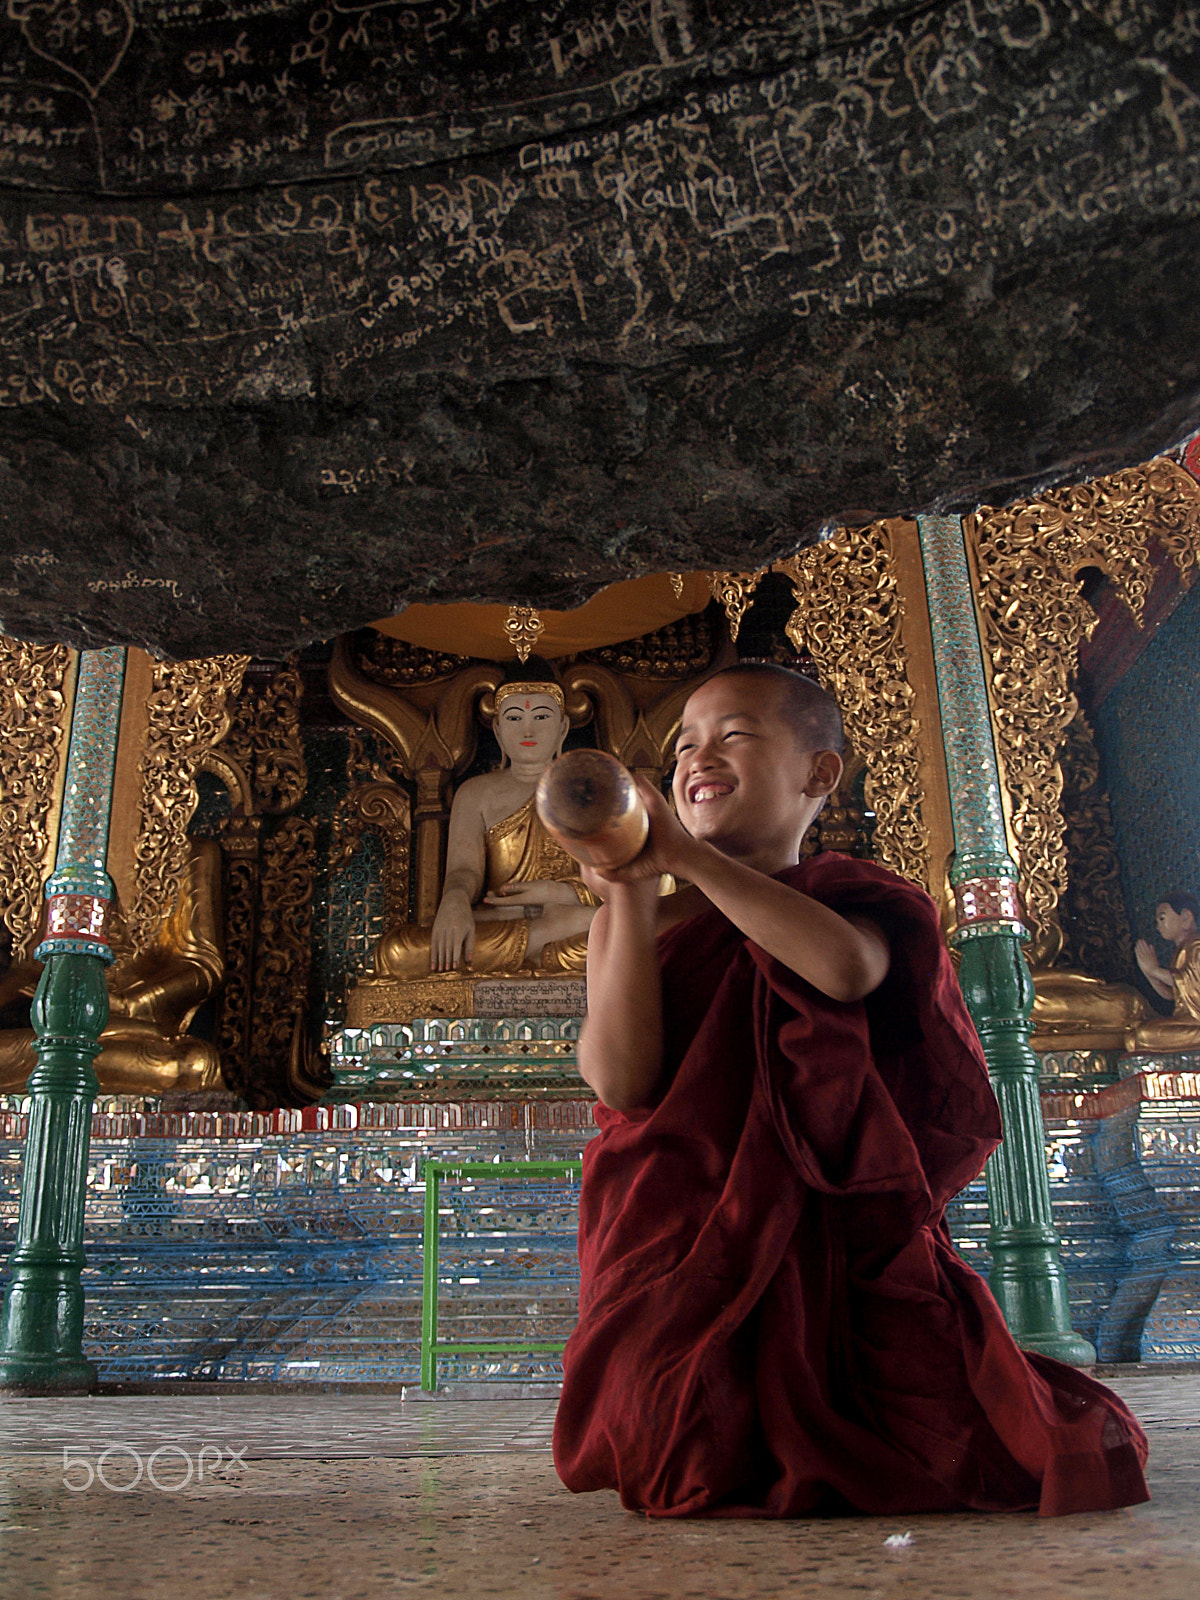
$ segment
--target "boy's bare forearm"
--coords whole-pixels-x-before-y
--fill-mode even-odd
[[[662,1068],[662,1014],[661,981],[657,952],[657,899],[640,888],[613,890],[593,922],[589,942],[587,975],[588,1015],[579,1043],[579,1071],[605,1105],[618,1110],[628,1110],[647,1101],[657,1084]]]
[[[885,939],[870,925],[851,921],[807,895],[734,860],[701,841],[692,840],[679,869],[703,894],[755,943],[829,997],[846,1003],[862,999],[880,984],[888,971],[889,953]]]

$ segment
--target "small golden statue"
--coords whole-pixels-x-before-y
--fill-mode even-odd
[[[1145,1016],[1146,1006],[1142,995],[1130,985],[1108,982],[1073,969],[1048,968],[1033,971],[1035,997],[1032,1014],[1034,1048],[1042,1051],[1123,1050],[1129,1030]]]
[[[384,932],[375,951],[375,971],[381,978],[428,979],[433,972],[516,976],[580,974],[585,969],[587,934],[597,902],[582,882],[577,864],[547,832],[536,814],[534,795],[540,777],[561,751],[569,726],[564,694],[548,662],[532,656],[522,668],[513,667],[481,710],[491,716],[503,760],[495,771],[466,780],[458,789],[451,807],[445,879],[437,912],[432,926],[401,925]]]
[[[119,914],[114,920],[113,936],[117,959],[108,971],[110,1018],[102,1033],[95,1069],[102,1091],[122,1094],[223,1089],[219,1057],[212,1044],[187,1033],[198,1007],[220,987],[225,972],[221,910],[221,852],[214,840],[192,839],[188,865],[175,906],[161,924],[153,942],[139,954],[124,946]],[[20,1092],[35,1065],[34,1034],[30,1028],[0,1029],[0,1092]],[[13,964],[0,978],[0,1008],[34,993],[41,965],[30,961]]]
[[[1182,1052],[1200,1049],[1200,902],[1189,892],[1173,892],[1165,895],[1156,907],[1156,926],[1159,936],[1176,947],[1169,968],[1160,965],[1150,940],[1140,939],[1134,951],[1140,969],[1158,995],[1175,1002],[1172,1016],[1145,1019],[1131,1030],[1125,1042],[1130,1053]]]

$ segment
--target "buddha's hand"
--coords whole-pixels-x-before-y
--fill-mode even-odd
[[[513,918],[522,916],[533,917],[541,915],[547,907],[554,905],[578,906],[579,900],[572,883],[552,880],[535,880],[523,882],[511,882],[485,895],[482,904],[502,910],[509,909]]]
[[[430,943],[430,966],[432,971],[452,971],[464,962],[469,963],[473,955],[475,932],[475,923],[469,896],[461,890],[449,889],[443,895],[432,927]]]

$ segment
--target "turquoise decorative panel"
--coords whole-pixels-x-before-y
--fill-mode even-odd
[[[983,664],[960,517],[923,515],[918,518],[948,773],[956,856],[952,877],[956,882],[967,877],[1013,877],[1016,869],[1008,856],[997,761],[993,742]]]
[[[105,868],[126,656],[124,648],[84,651],[80,656],[55,872],[51,881],[54,893],[94,893],[111,899],[112,887]]]

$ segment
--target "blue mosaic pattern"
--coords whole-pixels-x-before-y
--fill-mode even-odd
[[[579,1103],[537,1107],[473,1105],[317,1108],[325,1126],[302,1132],[297,1111],[294,1132],[248,1134],[249,1115],[172,1114],[176,1136],[161,1136],[162,1117],[136,1125],[156,1129],[154,1137],[115,1136],[114,1106],[106,1102],[95,1123],[88,1176],[85,1352],[106,1381],[182,1378],[419,1383],[423,1161],[577,1159],[592,1133]],[[1145,1101],[1104,1118],[1047,1115],[1047,1152],[1055,1225],[1062,1237],[1073,1324],[1107,1360],[1200,1360],[1200,1105],[1194,1100]],[[481,1180],[443,1188],[440,1321],[446,1339],[565,1338],[573,1322],[577,1282],[573,1208],[562,1192]],[[558,1357],[498,1356],[439,1360],[441,1380],[513,1384],[557,1378]],[[965,1261],[987,1275],[988,1196],[980,1178],[947,1208],[951,1234]],[[0,1251],[12,1248],[23,1150],[10,1117],[0,1147]]]
[[[47,886],[47,893],[86,893],[110,900],[114,892],[106,868],[111,804],[126,661],[125,648],[81,651],[71,730],[55,871]]]
[[[341,1128],[253,1138],[92,1138],[85,1243],[86,1350],[105,1381],[179,1378],[419,1383],[424,1160],[579,1159],[590,1129],[518,1126]],[[564,1341],[574,1323],[577,1285],[575,1200],[558,1185],[477,1181],[443,1186],[440,1319],[443,1337],[460,1342],[530,1338]],[[441,1383],[558,1381],[561,1361],[553,1355],[447,1356],[438,1362]],[[0,1142],[0,1209],[12,1240],[20,1175],[20,1144]],[[441,1120],[513,1122],[497,1107],[474,1120],[466,1108],[447,1107]],[[579,1124],[578,1106],[563,1121]]]
[[[984,669],[960,517],[923,515],[918,518],[947,766],[956,853],[950,876],[954,884],[970,877],[1016,876],[1016,867],[1009,857],[997,763],[992,735]]]
[[[1124,893],[1135,935],[1157,943],[1160,959],[1170,956],[1170,947],[1155,939],[1154,910],[1160,896],[1174,889],[1200,892],[1200,650],[1200,586],[1197,582],[1094,714],[1096,740],[1111,801]]]

